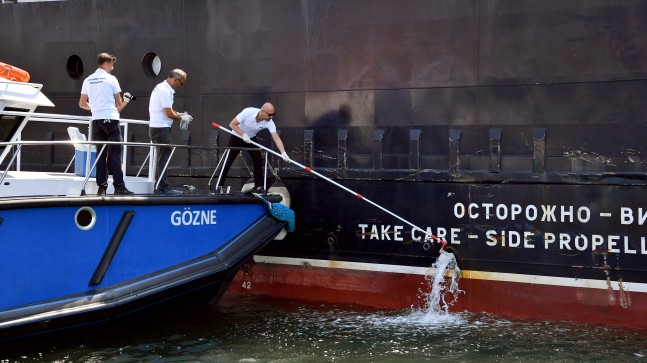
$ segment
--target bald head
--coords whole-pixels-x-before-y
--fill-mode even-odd
[[[263,119],[267,120],[272,119],[275,114],[275,109],[273,105],[271,103],[267,102],[266,104],[265,102],[261,108],[261,112],[263,117]]]
[[[275,112],[275,108],[271,103],[267,102],[266,104],[265,102],[261,108],[271,114],[273,114]]]

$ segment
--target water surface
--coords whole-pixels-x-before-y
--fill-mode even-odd
[[[74,336],[62,343],[6,355],[2,362],[298,362],[436,362],[440,361],[459,362],[483,361],[500,362],[557,362],[628,361],[647,362],[647,332],[598,325],[530,320],[512,320],[485,314],[461,313],[439,314],[421,310],[382,311],[359,306],[322,304],[255,296],[226,296],[218,305],[195,306],[163,316],[156,316]]]

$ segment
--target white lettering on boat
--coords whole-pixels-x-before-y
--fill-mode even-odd
[[[523,244],[523,248],[535,248],[533,241],[534,233],[529,231],[525,231],[521,233],[517,231],[503,231],[499,233],[493,230],[488,230],[485,234],[487,239],[486,244],[489,246],[496,246],[499,244],[504,247],[507,245],[509,247],[519,247]]]
[[[357,223],[357,238],[378,241],[398,241],[426,243],[437,242],[446,242],[451,245],[460,245],[462,239],[471,243],[482,243],[487,247],[543,250],[569,254],[586,251],[634,255],[647,255],[647,235],[636,233],[635,229],[624,231],[626,226],[640,226],[647,225],[647,208],[615,207],[611,210],[599,210],[600,206],[546,204],[488,203],[468,203],[456,202],[451,206],[454,219],[454,226],[413,227],[407,230],[408,226],[376,223]],[[597,228],[601,229],[607,233],[598,233]],[[616,228],[612,226],[615,220]]]
[[[647,210],[643,210],[643,208],[640,208],[635,212],[636,216],[634,219],[634,212],[632,208],[621,207],[621,224],[625,225],[629,224],[633,224],[635,221],[639,225],[643,225],[647,219]]]
[[[190,210],[190,207],[186,207],[183,211],[176,210],[171,213],[171,224],[175,226],[181,226],[179,225],[190,226],[213,225],[217,224],[216,217],[216,210],[200,210],[194,211]]]
[[[513,204],[509,205],[503,204],[494,205],[493,203],[470,203],[466,205],[462,203],[456,203],[454,206],[454,217],[461,219],[466,217],[472,220],[477,220],[481,218],[486,220],[495,219],[502,221],[511,220],[509,221],[523,220],[530,221],[553,222],[572,223],[576,221],[582,223],[587,223],[591,217],[591,210],[585,206],[579,207],[576,211],[574,206],[541,205],[537,206],[533,205],[529,205],[524,207],[518,204]],[[539,212],[541,209],[541,218]]]
[[[371,225],[370,232],[367,231],[369,224],[358,224],[361,229],[362,239],[364,239],[368,235],[368,239],[375,240],[386,240],[403,241],[402,232],[404,226],[394,226],[391,232],[392,225]]]
[[[499,247],[552,250],[564,252],[575,251],[603,251],[611,253],[619,253],[637,255],[647,255],[647,237],[643,236],[636,238],[631,236],[614,234],[604,235],[595,234],[589,235],[547,231],[539,232],[535,230],[499,230],[491,229],[476,231],[455,227],[448,228],[444,227],[427,227],[424,232],[416,228],[411,228],[409,241],[420,242],[435,242],[444,241],[452,245],[461,245],[461,237],[477,240],[482,240],[488,247]],[[386,225],[362,223],[358,223],[358,238],[386,242],[391,241],[401,242],[405,241],[406,235],[404,231],[405,226],[399,225]]]

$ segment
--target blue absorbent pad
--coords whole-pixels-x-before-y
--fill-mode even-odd
[[[288,229],[287,227],[288,232],[294,232],[295,228],[295,214],[293,210],[286,206],[282,204],[278,203],[272,203],[270,210],[271,215],[275,218],[279,220],[284,221],[288,223]]]
[[[294,232],[295,228],[295,214],[293,210],[286,206],[280,203],[271,203],[262,197],[258,196],[270,209],[270,214],[275,218],[279,220],[284,221],[288,223],[288,227],[287,229],[289,233]]]

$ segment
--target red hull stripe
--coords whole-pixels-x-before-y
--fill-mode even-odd
[[[647,329],[647,295],[642,284],[631,284],[633,291],[628,291],[629,283],[623,283],[623,289],[619,291],[615,282],[610,289],[603,280],[604,288],[588,286],[601,286],[599,281],[507,274],[464,272],[459,286],[464,292],[450,310],[457,311],[486,312],[510,317],[555,320],[569,320]],[[255,294],[310,301],[358,304],[382,308],[403,309],[421,306],[425,302],[421,295],[430,292],[429,283],[424,276],[428,268],[320,260],[255,256],[254,261],[241,268],[227,291],[231,294]]]

